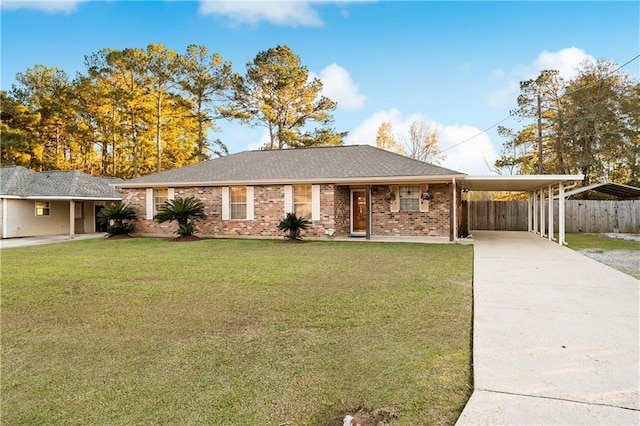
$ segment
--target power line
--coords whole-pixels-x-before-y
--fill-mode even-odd
[[[512,117],[511,116],[510,114],[509,116],[503,119],[489,127],[470,137],[464,140],[445,149],[440,151],[441,153],[457,147],[483,134],[502,123]]]
[[[490,130],[496,127],[502,123],[512,117],[511,113],[508,116],[496,123],[492,125],[472,136],[445,149],[441,150],[440,153],[442,153],[457,147],[472,140],[481,135],[486,133]],[[639,58],[640,58],[640,54],[636,55],[636,56],[609,73],[607,76],[610,76]],[[572,91],[563,95],[565,96],[569,94],[574,93],[579,90],[582,90],[598,82],[593,82],[582,87],[577,88]]]

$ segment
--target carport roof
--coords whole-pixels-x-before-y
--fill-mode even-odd
[[[627,199],[640,198],[640,188],[633,186],[610,182],[591,185],[570,191],[565,194],[566,198],[587,191],[595,191],[607,194],[622,199]]]
[[[498,176],[466,176],[460,183],[463,189],[471,191],[505,191],[528,192],[562,183],[567,184],[583,180],[584,175],[514,175],[504,176],[500,175]]]

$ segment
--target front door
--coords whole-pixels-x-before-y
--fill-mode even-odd
[[[366,235],[367,213],[368,215],[366,191],[363,189],[351,189],[351,235]]]
[[[82,202],[78,202],[76,201],[74,206],[75,210],[75,233],[83,233],[85,232],[84,227],[84,203]]]

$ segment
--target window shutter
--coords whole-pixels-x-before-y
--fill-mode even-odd
[[[175,199],[175,193],[174,188],[168,188],[167,191],[167,198],[168,200],[172,200]]]
[[[320,185],[312,185],[312,220],[315,221],[320,220],[321,213],[320,210]]]
[[[146,191],[146,219],[148,220],[152,220],[154,215],[154,192],[152,188],[147,188]]]
[[[399,212],[400,208],[400,195],[399,186],[395,185],[390,187],[392,191],[395,196],[394,200],[390,203],[390,211],[393,212]]]
[[[230,187],[222,187],[222,220],[229,220],[230,218]]]
[[[254,220],[254,187],[252,186],[247,186],[246,191],[246,219],[249,220]]]
[[[284,185],[284,214],[286,217],[287,213],[289,213],[293,212],[293,186],[291,185]]]
[[[429,212],[429,200],[423,200],[422,198],[422,194],[427,191],[429,190],[429,185],[421,185],[420,188],[419,212]]]

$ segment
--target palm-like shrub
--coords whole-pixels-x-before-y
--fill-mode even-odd
[[[137,216],[135,210],[131,207],[121,202],[119,202],[105,206],[97,215],[99,223],[107,226],[107,232],[109,236],[122,235],[126,235],[133,231],[135,225],[129,221],[137,220]]]
[[[176,233],[181,236],[187,236],[194,235],[197,231],[194,222],[205,218],[204,205],[199,199],[192,196],[185,198],[177,198],[166,201],[159,212],[155,215],[155,219],[160,223],[168,221],[178,221],[178,229]]]
[[[290,232],[285,237],[291,240],[301,240],[300,231],[308,228],[310,221],[305,218],[298,217],[293,213],[289,212],[291,213],[287,213],[286,217],[282,219],[278,226],[278,229],[285,232]]]

